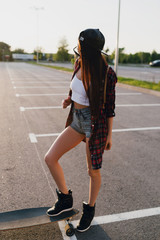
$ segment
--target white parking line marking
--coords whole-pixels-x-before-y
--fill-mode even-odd
[[[103,216],[95,217],[92,223],[92,225],[96,225],[112,223],[117,222],[129,220],[133,219],[137,219],[147,217],[153,216],[160,215],[160,207],[156,207],[158,208],[152,208],[139,210],[127,212],[117,214],[107,215]],[[73,224],[75,228],[78,223],[78,220],[74,220],[76,221],[72,221],[72,225]]]
[[[58,75],[54,76],[56,75],[52,76],[46,76],[46,74],[43,78],[43,76],[35,76],[31,77],[21,76],[22,77],[17,76],[13,77],[14,76],[9,77],[11,78],[10,80],[14,81],[18,82],[16,81],[24,82],[26,80],[27,82],[32,81],[38,82],[41,81],[48,81],[46,80],[55,81],[62,81],[62,77]],[[63,81],[68,81],[71,79],[69,78],[64,78],[63,76]]]
[[[67,236],[65,231],[65,227],[66,225],[65,221],[62,221],[58,222],[59,227],[61,231],[63,238],[63,240],[77,240],[77,239],[76,235],[74,235],[70,237]]]
[[[119,129],[113,129],[112,132],[117,132],[115,133],[120,132],[128,132],[137,131],[141,131],[156,130],[160,130],[160,127],[146,127],[142,128],[133,128]]]
[[[22,97],[35,96],[56,96],[67,95],[67,93],[56,93],[58,94],[54,93],[56,94],[50,93],[52,94],[16,94],[16,97]]]
[[[23,111],[21,112],[25,111],[26,108],[24,107],[20,107],[20,111]]]
[[[46,88],[65,88],[68,86],[23,86],[15,87],[15,86],[12,88],[17,89],[30,89],[43,88],[41,89]]]
[[[16,97],[20,97],[35,96],[51,96],[54,95],[52,96],[57,95],[66,95],[69,93],[59,93],[57,94],[51,93],[49,94],[16,94]],[[142,93],[118,93],[115,95],[142,95]]]
[[[130,95],[142,95],[142,93],[116,93],[116,95],[127,95],[125,96]]]
[[[35,134],[34,133],[30,133],[29,136],[31,143],[37,143],[37,139]]]
[[[31,110],[40,110],[55,109],[62,109],[62,106],[41,106],[37,107],[20,107],[20,111]],[[148,107],[153,106],[151,107],[156,107],[160,106],[160,103],[156,104],[117,104],[116,107],[143,107],[141,106],[145,107]]]
[[[68,84],[71,82],[67,80],[65,81],[53,81],[55,80],[51,81],[39,80],[41,81],[36,80],[38,81],[12,81],[12,84],[16,84],[14,83],[19,84],[23,84],[21,83],[25,84],[29,84],[36,83],[36,84],[39,83],[37,84],[41,83],[39,84],[45,83],[47,83],[58,84],[56,83],[61,84],[61,83],[65,84],[63,83]]]
[[[60,133],[56,133],[46,134],[39,134],[29,133],[29,136],[31,143],[37,143],[38,142],[37,139],[39,137],[52,137],[60,135]]]
[[[31,110],[39,110],[52,109],[62,109],[62,106],[49,106],[45,107],[46,106],[42,107],[20,107],[20,111]]]
[[[155,107],[153,106],[157,107],[155,106],[160,106],[160,103],[156,103],[154,104],[117,104],[116,107],[149,107],[150,106]]]
[[[134,128],[118,129],[114,129],[111,131],[115,133],[124,132],[128,132],[137,131],[141,131],[160,130],[160,127],[147,127],[143,128]],[[58,136],[61,134],[59,133],[53,133],[43,134],[39,134],[29,133],[29,136],[31,143],[35,143],[39,142],[37,140],[37,138],[42,137],[53,137]]]
[[[94,217],[94,218],[91,225],[93,226],[98,225],[106,224],[111,223],[124,221],[136,219],[153,216],[160,215],[160,207],[156,207],[158,208],[154,208],[139,210],[133,211],[116,214],[102,216]],[[76,236],[74,234],[74,236],[70,238],[66,236],[65,231],[65,221],[62,221],[58,223],[59,225],[60,231],[61,229],[62,235],[64,240],[69,240],[69,239],[73,240],[77,240]],[[76,229],[78,222],[79,224],[79,220],[75,220],[71,222]]]

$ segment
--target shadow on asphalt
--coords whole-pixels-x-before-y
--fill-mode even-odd
[[[94,240],[98,240],[96,239],[103,240],[111,240],[111,239],[103,229],[102,227],[98,226],[91,226],[91,228],[87,231],[83,233],[77,232],[77,230],[75,234],[77,238],[77,240],[92,240],[90,239]]]

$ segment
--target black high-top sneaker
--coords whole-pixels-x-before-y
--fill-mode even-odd
[[[83,211],[78,227],[77,225],[77,229],[79,232],[83,232],[89,229],[92,221],[94,217],[95,211],[95,205],[94,207],[90,207],[89,204],[88,204],[84,202],[83,205]]]
[[[62,213],[65,212],[69,211],[73,209],[73,202],[72,191],[70,190],[69,189],[68,194],[64,194],[56,189],[56,191],[58,198],[55,203],[55,205],[51,208],[47,210],[47,215],[50,216],[57,216]]]

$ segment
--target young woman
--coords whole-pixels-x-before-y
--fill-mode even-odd
[[[78,53],[79,57],[75,64],[75,71],[74,71],[70,87],[70,91],[67,99],[64,100],[62,104],[64,109],[71,104],[70,112],[67,121],[65,129],[57,138],[45,156],[45,160],[58,187],[57,193],[58,198],[54,206],[47,211],[48,216],[55,216],[65,211],[70,211],[73,207],[72,191],[68,189],[65,180],[63,170],[59,163],[59,160],[63,154],[70,150],[82,141],[86,142],[86,153],[88,172],[90,177],[89,192],[89,198],[88,203],[83,202],[83,211],[77,230],[81,232],[86,231],[90,226],[95,213],[95,205],[101,184],[101,176],[100,169],[102,165],[102,157],[104,150],[110,150],[112,145],[112,129],[115,105],[115,85],[117,81],[116,75],[110,66],[109,67],[102,55],[102,51],[105,41],[103,34],[97,29],[86,29],[80,33],[78,40]]]

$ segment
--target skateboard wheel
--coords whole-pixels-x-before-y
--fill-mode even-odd
[[[66,235],[69,236],[69,237],[74,235],[75,233],[73,225],[70,223],[65,226]]]

